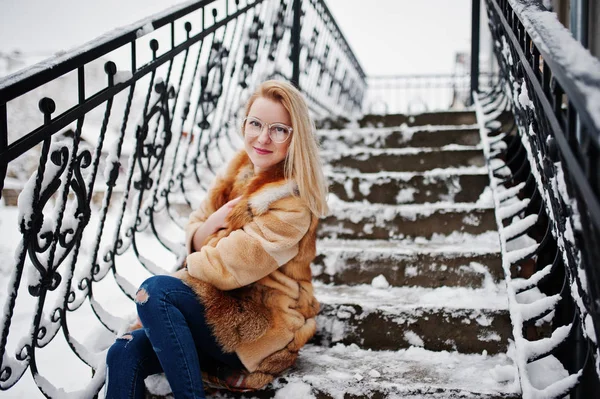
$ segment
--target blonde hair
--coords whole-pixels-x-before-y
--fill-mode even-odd
[[[249,114],[251,106],[257,98],[264,98],[279,102],[287,111],[291,119],[293,131],[291,141],[285,161],[284,173],[287,179],[295,180],[298,187],[299,197],[305,201],[312,213],[319,217],[327,215],[329,211],[326,200],[328,189],[327,183],[323,173],[319,152],[319,147],[314,132],[314,123],[310,117],[308,107],[302,94],[292,85],[284,81],[274,80],[268,80],[261,84],[247,102],[245,116]]]

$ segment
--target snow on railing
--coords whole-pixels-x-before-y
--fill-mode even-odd
[[[135,289],[149,275],[168,273],[181,264],[185,254],[183,226],[190,210],[198,206],[215,171],[241,145],[239,111],[256,86],[265,79],[279,77],[288,80],[301,62],[304,69],[297,80],[316,116],[323,114],[349,117],[360,111],[366,85],[364,73],[322,0],[304,0],[301,30],[294,30],[292,1],[256,0],[206,0],[188,1],[126,27],[115,30],[75,50],[0,80],[0,190],[6,177],[19,181],[21,190],[17,208],[0,204],[0,224],[4,233],[0,251],[0,389],[27,398],[42,394],[48,397],[93,397],[103,385],[105,351],[132,318]],[[294,35],[300,35],[300,48],[294,61],[289,57]]]
[[[549,296],[540,290],[540,282],[552,275],[551,271],[556,268],[556,264],[541,265],[541,268],[527,278],[515,277],[521,264],[530,260],[540,260],[542,252],[553,250],[546,235],[540,244],[531,238],[529,234],[539,217],[537,212],[524,216],[529,210],[530,199],[521,199],[535,183],[521,183],[511,186],[515,181],[513,172],[507,176],[498,176],[490,166],[489,173],[496,211],[497,226],[499,230],[502,256],[502,264],[505,274],[515,350],[511,352],[519,374],[515,380],[519,381],[524,399],[547,399],[562,398],[576,385],[582,373],[581,370],[570,375],[552,353],[568,338],[572,330],[573,324],[564,325],[555,329],[550,337],[531,340],[524,337],[533,328],[553,323],[557,306],[563,298],[563,288],[558,293]],[[492,158],[491,154],[497,149],[496,143],[491,143],[496,135],[490,135],[495,129],[489,129],[489,122],[493,121],[481,104],[481,99],[475,99],[484,153],[489,164]],[[555,381],[549,385],[537,376],[545,374],[547,379]],[[513,209],[522,210],[515,215]],[[505,169],[510,167],[505,163]]]
[[[592,57],[538,1],[508,0],[486,0],[495,53],[501,70],[501,82],[495,89],[476,98],[478,119],[495,199],[497,222],[500,234],[515,349],[514,354],[524,399],[541,399],[560,398],[572,392],[575,397],[594,397],[600,388],[600,353],[598,349],[600,314],[600,274],[598,270],[600,241],[599,182],[597,176],[600,131],[598,101],[600,94],[600,62]]]

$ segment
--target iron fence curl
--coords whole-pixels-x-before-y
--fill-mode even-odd
[[[481,111],[487,119],[485,140],[489,141],[490,159],[502,159],[503,164],[491,172],[500,190],[497,206],[501,209],[498,222],[504,246],[520,236],[535,240],[535,245],[504,253],[517,355],[516,360],[524,398],[561,397],[567,394],[574,398],[586,398],[595,396],[599,390],[600,286],[600,183],[597,173],[600,130],[599,117],[589,100],[600,93],[600,74],[585,72],[568,62],[559,52],[567,46],[580,57],[577,62],[600,65],[560,24],[554,15],[546,10],[540,1],[510,0],[486,0],[489,23],[501,72],[500,84],[481,99]],[[546,388],[534,386],[527,370],[535,361],[556,359],[569,374],[558,379]],[[537,302],[539,312],[518,302],[517,296],[535,292],[543,294],[542,302]],[[518,226],[510,227],[513,215],[531,224],[517,235],[511,234]],[[533,331],[541,324],[548,326],[548,331]],[[503,111],[509,111],[514,119],[510,123]],[[524,279],[513,281],[514,273]],[[515,201],[511,208],[508,203],[509,198]],[[516,213],[507,213],[514,208]]]
[[[106,35],[79,48],[0,80],[0,168],[3,199],[10,203],[10,190],[19,191],[18,209],[6,205],[2,211],[13,219],[6,244],[15,254],[14,258],[3,252],[0,300],[4,305],[0,327],[0,390],[14,389],[33,381],[45,397],[59,397],[67,378],[71,381],[68,388],[79,387],[73,394],[92,398],[103,386],[105,350],[131,320],[136,286],[149,275],[170,273],[184,258],[183,229],[188,213],[197,205],[217,168],[241,145],[238,120],[241,108],[258,83],[270,78],[292,80],[294,70],[301,70],[296,84],[304,92],[316,117],[359,114],[366,85],[364,73],[322,0],[301,1],[303,25],[294,25],[294,6],[299,0],[198,0],[187,2]],[[50,368],[46,353],[61,353],[69,378]]]

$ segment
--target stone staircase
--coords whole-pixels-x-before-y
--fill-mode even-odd
[[[493,205],[475,115],[471,112],[444,112],[409,117],[402,115],[366,116],[356,126],[319,131],[330,188],[331,215],[321,221],[319,232],[318,255],[313,264],[316,295],[321,304],[317,336],[302,350],[296,366],[262,391],[239,395],[219,391],[211,397],[341,398],[517,398],[518,384],[515,380],[515,370],[507,353],[512,329],[508,313]]]

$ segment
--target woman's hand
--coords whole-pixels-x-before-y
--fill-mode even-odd
[[[206,238],[222,228],[227,228],[226,218],[235,205],[243,198],[240,196],[228,202],[208,217],[204,223],[195,231],[192,241],[194,251],[197,251],[201,248]]]
[[[240,196],[228,202],[208,217],[205,223],[212,226],[212,230],[211,234],[223,228],[228,228],[225,220],[227,216],[236,204],[240,201],[242,197]]]

